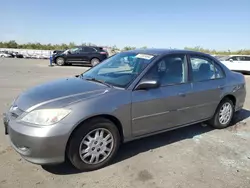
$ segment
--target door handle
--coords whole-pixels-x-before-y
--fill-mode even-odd
[[[178,93],[179,96],[184,97],[187,95],[184,93]]]

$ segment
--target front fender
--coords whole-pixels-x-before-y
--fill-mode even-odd
[[[63,123],[67,125],[65,126],[71,126],[67,128],[70,132],[70,134],[84,121],[90,118],[103,115],[108,115],[113,117],[117,119],[121,124],[124,138],[129,138],[132,136],[131,131],[132,131],[131,116],[131,92],[126,90],[121,90],[123,91],[118,91],[112,92],[85,100],[78,103],[74,104],[68,107],[72,109],[72,112],[69,117],[65,118],[64,122]]]

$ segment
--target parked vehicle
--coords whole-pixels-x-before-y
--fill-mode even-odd
[[[159,133],[183,127],[196,123],[205,122],[216,128],[220,129],[229,126],[235,112],[240,110],[244,105],[246,94],[245,79],[242,74],[231,71],[215,58],[204,53],[182,50],[146,49],[148,50],[136,50],[119,53],[105,60],[82,74],[75,77],[61,79],[34,87],[21,94],[15,99],[7,113],[3,115],[5,129],[15,150],[25,159],[36,164],[50,164],[64,162],[66,157],[77,168],[81,170],[94,170],[105,166],[112,160],[118,150],[120,144],[126,142]],[[124,65],[124,60],[133,62],[133,66],[129,66],[127,61]]]
[[[227,56],[220,58],[220,61],[225,65],[231,70],[250,74],[250,55],[229,55],[231,56]]]
[[[106,59],[108,57],[108,53],[101,47],[91,46],[80,46],[70,49],[66,50],[62,53],[59,53],[55,54],[52,56],[53,62],[60,66],[67,64],[79,63],[84,64],[89,64],[93,66],[94,66],[98,64],[102,61]]]
[[[8,54],[8,57],[15,58],[22,58],[25,57],[21,54],[17,52],[9,51],[4,51],[5,54]]]
[[[17,52],[12,52],[12,53],[14,56],[14,58],[23,58],[25,57],[21,54]]]
[[[8,58],[12,56],[8,54],[9,53],[1,52],[0,50],[0,57]]]

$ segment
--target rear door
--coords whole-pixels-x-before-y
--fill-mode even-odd
[[[91,57],[95,50],[93,48],[89,47],[82,47],[81,53],[80,56],[81,54],[80,60],[81,58],[81,62],[89,62],[91,58]]]
[[[206,56],[199,55],[195,54],[190,54],[189,57],[191,80],[193,91],[192,95],[194,106],[192,112],[192,116],[196,122],[198,121],[212,117],[220,101],[222,93],[225,87],[226,82],[224,73],[221,68],[213,59]]]

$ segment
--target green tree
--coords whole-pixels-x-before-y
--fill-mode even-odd
[[[6,48],[17,48],[18,46],[18,45],[15,40],[10,40],[12,41],[7,42],[6,46],[8,47]]]
[[[125,47],[124,47],[122,51],[127,51],[137,49],[135,47],[127,46]]]
[[[68,46],[68,48],[73,48],[77,45],[73,42],[70,42]]]

